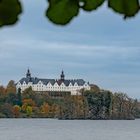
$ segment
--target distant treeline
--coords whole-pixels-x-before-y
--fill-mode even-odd
[[[101,90],[98,86],[93,85],[90,91],[86,91],[83,89],[80,91],[82,95],[78,95],[72,96],[66,93],[62,93],[52,94],[45,92],[38,92],[33,91],[31,87],[27,88],[24,92],[21,93],[20,88],[17,92],[14,81],[10,80],[7,86],[7,87],[0,86],[0,118],[47,118],[70,119],[131,119],[140,118],[140,103],[138,100],[130,98],[126,94],[122,93],[113,93],[110,91],[105,90]]]

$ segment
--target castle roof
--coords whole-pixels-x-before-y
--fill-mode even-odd
[[[65,79],[64,71],[62,70],[60,77],[60,79],[44,79],[35,77],[31,77],[31,74],[29,69],[28,68],[26,75],[27,76],[18,81],[22,84],[25,82],[27,84],[30,82],[32,82],[32,84],[38,84],[39,80],[40,81],[45,85],[48,85],[46,84],[51,83],[51,85],[54,85],[56,82],[59,86],[60,85],[63,83],[66,85],[64,86],[69,86],[71,82],[72,87],[76,82],[78,86],[83,86],[86,82],[82,79]]]
[[[51,85],[54,85],[56,82],[59,86],[62,82],[63,83],[65,84],[65,86],[69,86],[70,82],[73,86],[76,82],[78,86],[83,86],[85,83],[86,82],[82,79],[64,79],[63,81],[60,79],[43,79],[35,77],[27,78],[28,77],[25,78],[25,77],[20,80],[19,81],[22,85],[24,81],[27,85],[29,82],[33,82],[31,83],[36,84],[40,81],[45,85],[48,85],[46,84],[51,83]]]

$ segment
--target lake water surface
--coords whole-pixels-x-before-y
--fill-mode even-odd
[[[63,120],[43,119],[0,119],[0,140],[140,140],[140,120],[97,120]]]

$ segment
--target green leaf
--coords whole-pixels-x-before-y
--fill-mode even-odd
[[[89,11],[95,10],[104,3],[105,0],[81,0],[85,3],[84,4],[82,7],[84,10]]]
[[[115,11],[124,15],[125,19],[127,17],[131,17],[136,15],[138,12],[140,8],[139,4],[139,0],[109,0],[109,4],[108,2],[109,7],[113,9]]]
[[[21,14],[22,10],[20,2],[17,0],[0,0],[0,27],[6,25],[11,25],[15,23],[16,23],[16,22],[18,19],[18,15]]]
[[[78,15],[79,11],[79,5],[78,0],[48,0],[49,3],[49,7],[47,11],[46,10],[46,15],[53,23],[57,24],[64,25],[70,22],[72,18]]]

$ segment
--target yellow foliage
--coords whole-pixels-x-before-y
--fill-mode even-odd
[[[26,108],[26,112],[28,116],[31,116],[32,112],[32,107],[31,106],[27,106]]]

